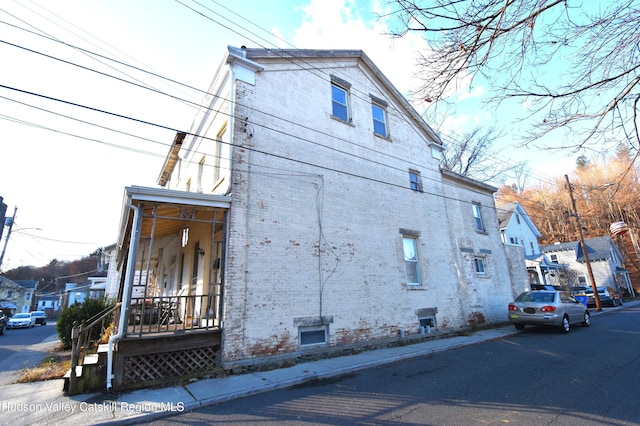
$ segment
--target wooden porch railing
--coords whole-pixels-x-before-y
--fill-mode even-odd
[[[104,310],[88,320],[84,320],[79,324],[74,322],[71,333],[72,346],[71,361],[71,365],[69,375],[69,393],[71,396],[73,391],[76,387],[77,377],[76,367],[82,364],[86,355],[91,351],[96,349],[102,334],[108,325],[106,322],[111,320],[111,316],[116,309],[120,307],[121,303],[117,304]]]
[[[214,295],[198,295],[196,296],[168,296],[137,298],[132,298],[128,319],[128,325],[126,337],[143,336],[143,335],[168,332],[176,333],[199,330],[219,330],[219,299]]]

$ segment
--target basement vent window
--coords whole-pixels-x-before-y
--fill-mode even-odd
[[[323,326],[317,327],[299,327],[299,338],[300,346],[306,346],[326,344],[327,342],[327,327]]]
[[[419,318],[419,326],[424,328],[426,331],[427,327],[430,327],[431,331],[435,330],[436,328],[436,324],[435,317],[431,316],[427,317],[425,317]]]

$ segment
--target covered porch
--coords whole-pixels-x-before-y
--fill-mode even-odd
[[[117,390],[148,386],[175,380],[216,368],[220,345],[221,320],[227,226],[227,216],[231,197],[142,187],[126,187],[119,238],[117,262],[120,280],[117,302],[121,303],[120,308],[114,312],[116,333],[109,339],[107,370],[107,388],[113,387]]]

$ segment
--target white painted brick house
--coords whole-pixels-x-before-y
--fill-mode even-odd
[[[436,134],[361,50],[272,50],[229,47],[190,131],[177,135],[158,180],[162,190],[132,189],[129,203],[184,201],[186,206],[211,197],[224,214],[224,227],[191,228],[185,243],[185,226],[164,237],[164,252],[149,248],[150,265],[170,273],[148,271],[147,276],[162,277],[164,289],[190,288],[191,294],[206,295],[216,286],[214,305],[219,306],[220,366],[227,369],[297,357],[309,353],[389,341],[422,332],[453,331],[506,320],[506,306],[512,297],[511,282],[493,198],[496,188],[440,169],[440,154],[444,148]],[[131,214],[125,207],[122,235],[133,235]],[[224,242],[222,246],[210,247],[213,241]]]

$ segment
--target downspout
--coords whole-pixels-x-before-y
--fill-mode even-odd
[[[124,329],[127,323],[127,319],[130,307],[130,303],[132,292],[132,285],[135,272],[135,259],[139,242],[139,231],[140,227],[139,208],[127,202],[127,206],[134,211],[133,226],[130,239],[129,247],[129,251],[127,259],[127,270],[125,276],[125,287],[123,293],[123,298],[120,313],[120,317],[118,331],[110,337],[108,342],[107,377],[107,392],[113,387],[112,382],[114,378],[113,369],[113,350],[115,342],[120,340],[124,334]]]

